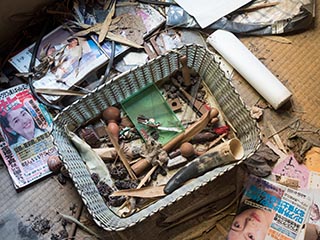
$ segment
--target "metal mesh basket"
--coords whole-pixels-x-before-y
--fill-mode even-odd
[[[53,136],[62,159],[82,199],[88,210],[97,224],[104,229],[110,231],[118,231],[123,230],[140,222],[170,205],[179,203],[179,200],[186,197],[201,187],[211,183],[217,178],[226,172],[230,170],[254,153],[259,146],[260,142],[260,132],[255,120],[251,118],[248,110],[233,86],[221,69],[219,64],[215,59],[216,55],[204,47],[196,45],[187,45],[158,57],[141,66],[117,76],[91,93],[78,100],[71,105],[67,107],[55,117],[54,122]],[[65,123],[72,129],[76,128],[99,115],[107,107],[118,103],[135,93],[148,84],[153,82],[157,82],[166,78],[182,67],[179,60],[182,55],[186,55],[188,60],[188,66],[200,75],[200,77],[207,85],[211,91],[224,115],[235,129],[237,136],[242,143],[245,151],[245,155],[243,159],[235,164],[218,168],[211,171],[183,186],[172,193],[160,199],[151,205],[128,217],[122,218],[115,214],[105,203],[99,193],[85,165],[77,151],[68,138],[64,130]]]

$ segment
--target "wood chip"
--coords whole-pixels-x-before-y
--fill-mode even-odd
[[[280,136],[277,133],[276,135],[276,131],[272,124],[269,121],[268,124],[269,129],[271,132],[273,136],[273,138],[275,142],[279,149],[283,151],[285,153],[286,153],[286,149],[282,141],[281,140]]]
[[[267,144],[266,145],[275,153],[281,158],[279,159],[282,159],[288,156],[286,155],[288,154],[286,154],[273,144],[273,143],[269,141],[265,143]]]
[[[106,37],[109,31],[109,27],[110,27],[112,20],[113,15],[114,17],[115,11],[115,7],[116,1],[115,1],[112,6],[111,9],[101,27],[101,28],[98,39],[98,42],[101,43]]]
[[[264,36],[262,37],[270,40],[273,41],[280,43],[287,44],[292,44],[292,41],[287,38],[278,36]]]
[[[163,192],[164,186],[149,186],[151,187],[146,187],[138,189],[129,189],[116,191],[111,194],[111,196],[128,196],[132,197],[149,198],[155,198],[164,196],[167,195]]]

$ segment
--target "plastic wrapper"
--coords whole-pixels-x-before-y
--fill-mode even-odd
[[[214,30],[219,29],[223,29],[235,33],[239,33],[251,35],[261,35],[282,34],[300,30],[304,30],[311,27],[315,16],[315,0],[305,0],[297,2],[292,0],[285,0],[274,6],[253,11],[247,12],[237,11],[219,19],[208,27],[205,29],[210,29]],[[167,26],[177,26],[185,28],[201,28],[192,16],[191,16],[179,6],[173,5],[168,8],[167,15]],[[251,5],[256,4],[260,4],[258,0],[251,2]],[[267,1],[270,3],[273,1]]]

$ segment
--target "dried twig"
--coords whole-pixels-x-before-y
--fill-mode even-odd
[[[89,228],[83,224],[78,220],[75,218],[71,216],[60,213],[59,213],[62,217],[68,221],[72,222],[76,224],[86,231],[87,232],[93,235],[99,239],[102,239],[102,237],[97,233]]]
[[[56,89],[42,88],[37,88],[36,91],[37,93],[49,95],[67,96],[83,96],[86,94],[76,91],[60,89]]]
[[[80,201],[80,207],[79,205],[75,214],[75,219],[79,219],[82,211],[83,205],[82,201],[81,203]],[[70,230],[69,237],[72,238],[74,237],[76,229],[77,224],[74,222],[73,222]]]
[[[282,141],[281,140],[280,136],[276,133],[276,131],[273,126],[270,122],[268,122],[268,126],[273,135],[273,137],[279,149],[283,151],[285,154],[286,152],[286,150],[284,145]]]
[[[277,131],[272,133],[272,134],[267,137],[270,138],[274,136],[276,134],[278,134],[283,131],[289,127],[293,124],[297,122],[298,121],[300,120],[297,118],[295,119],[288,124]]]
[[[101,43],[105,38],[109,31],[109,28],[112,21],[112,17],[113,17],[115,13],[115,9],[116,1],[113,2],[113,3],[110,11],[106,17],[105,20],[102,25],[101,28],[98,39],[99,43]]]
[[[208,149],[208,150],[214,146],[221,140],[226,136],[227,136],[228,133],[224,133],[222,134],[217,138],[209,144]]]
[[[129,174],[132,179],[136,180],[137,178],[131,167],[127,158],[123,151],[123,150],[120,146],[117,141],[112,135],[108,129],[107,125],[105,128],[105,129],[114,147],[120,158],[120,159],[124,165]]]
[[[252,5],[248,7],[240,8],[237,10],[236,11],[237,13],[242,12],[240,13],[245,12],[250,12],[258,10],[265,8],[267,8],[275,6],[279,4],[281,2],[272,2],[270,3],[254,4],[252,4]]]

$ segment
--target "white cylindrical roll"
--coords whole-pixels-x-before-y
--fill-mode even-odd
[[[257,59],[235,35],[230,32],[223,30],[217,30],[209,36],[207,40],[209,44],[210,44],[222,55],[224,59],[228,62],[241,74],[243,78],[247,80],[254,89],[271,104],[274,109],[278,109],[280,107],[289,100],[292,94],[270,71],[262,62]]]

